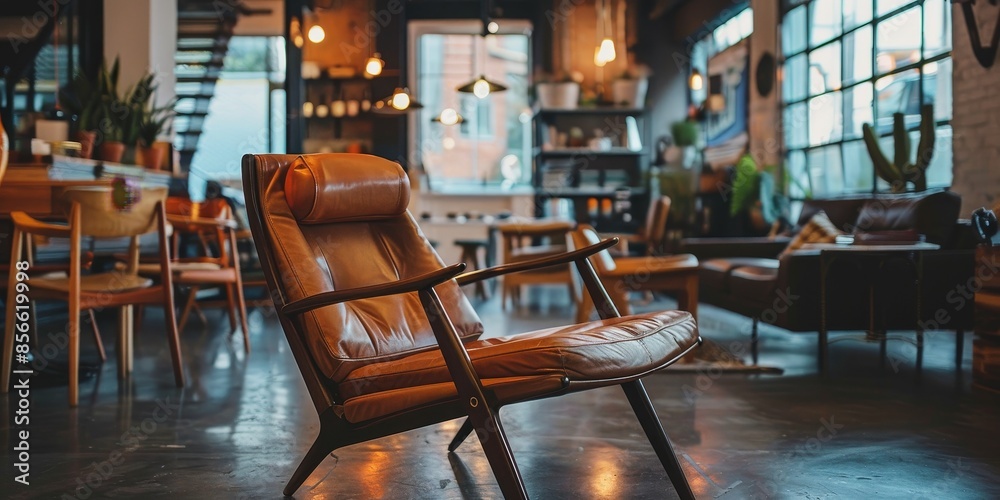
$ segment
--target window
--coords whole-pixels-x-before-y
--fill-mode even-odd
[[[481,24],[475,21],[416,21],[410,27],[411,55],[414,59],[410,75],[411,89],[424,108],[410,115],[411,144],[416,145],[410,153],[412,161],[423,165],[433,189],[472,187],[531,182],[531,112],[528,98],[530,62],[530,26],[527,22],[504,21],[497,35],[480,36]],[[507,86],[507,91],[492,93],[481,99],[472,94],[456,92],[457,88],[480,76]],[[438,119],[444,110],[454,110],[461,119],[457,124],[447,124]]]
[[[245,36],[234,36],[230,41],[220,77],[216,84],[198,147],[191,164],[191,176],[200,180],[190,182],[192,194],[197,200],[204,184],[201,179],[226,180],[240,178],[240,156],[247,151],[282,153],[285,149],[285,134],[284,130],[285,102],[283,86],[285,69],[284,64],[285,51],[283,37]],[[179,83],[177,89],[180,94],[198,92],[200,83]],[[180,97],[177,109],[191,109],[193,101]],[[174,124],[179,131],[186,130],[188,121],[179,119]]]
[[[862,124],[872,124],[887,155],[893,155],[892,123],[894,113],[902,113],[915,150],[918,141],[921,105],[934,104],[937,141],[933,159],[927,173],[929,187],[949,186],[951,182],[951,6],[947,0],[807,0],[795,3],[786,9],[781,28],[783,60],[782,87],[784,143],[792,197],[801,198],[809,194],[819,197],[855,192],[887,192],[889,185],[877,178],[862,138]]]
[[[707,75],[708,61],[717,54],[735,45],[751,35],[753,31],[753,9],[747,8],[742,10],[695,43],[692,49],[691,59],[692,69],[696,69],[703,75]],[[696,103],[702,103],[707,98],[708,86],[706,82],[702,89],[692,91],[692,101]]]

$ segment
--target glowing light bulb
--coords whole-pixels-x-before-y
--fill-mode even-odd
[[[457,123],[459,118],[458,114],[456,110],[452,108],[445,108],[441,113],[439,117],[439,121],[444,125],[453,125]]]
[[[384,62],[380,58],[380,54],[375,52],[367,61],[365,67],[365,71],[366,75],[371,76],[378,76],[382,71],[384,66]]]
[[[600,52],[600,46],[595,47],[594,54],[594,62],[595,66],[599,67],[603,67],[607,64],[603,59]]]
[[[499,29],[499,24],[494,21],[492,21],[488,23],[487,27],[487,31],[492,34],[498,33]]]
[[[319,25],[314,25],[309,28],[307,36],[310,41],[317,44],[321,42],[325,39],[325,30]]]
[[[698,70],[694,70],[691,75],[689,85],[692,90],[698,91],[703,89],[704,85],[704,78]]]
[[[604,38],[601,43],[596,58],[602,60],[606,64],[616,59],[616,51],[614,43],[610,38]]]
[[[474,83],[473,90],[474,95],[479,98],[482,99],[486,97],[490,94],[490,85],[485,79],[481,78]]]
[[[410,98],[408,94],[402,89],[397,89],[395,93],[393,94],[391,102],[392,107],[398,110],[404,110],[408,108],[410,104]]]

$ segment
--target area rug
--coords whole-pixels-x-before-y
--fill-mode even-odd
[[[703,339],[703,343],[684,359],[667,367],[657,373],[715,373],[756,374],[781,375],[785,372],[782,368],[762,365],[749,365],[742,359],[733,354],[720,345],[708,339]]]

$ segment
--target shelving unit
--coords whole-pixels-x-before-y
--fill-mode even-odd
[[[614,107],[609,106],[566,110],[543,109],[536,112],[534,118],[535,139],[533,185],[535,189],[535,215],[541,217],[554,215],[553,200],[567,200],[577,222],[590,224],[602,232],[634,232],[642,225],[649,199],[649,192],[644,182],[649,153],[649,136],[642,109]],[[601,150],[579,145],[554,145],[558,142],[549,131],[554,128],[560,135],[575,127],[582,129],[586,141],[596,136],[595,129],[613,142],[609,149]],[[635,118],[641,148],[629,148],[627,118]]]
[[[370,78],[360,74],[347,77],[332,77],[325,74],[312,78],[303,78],[305,93],[305,101],[313,104],[314,110],[310,117],[303,114],[305,126],[305,141],[307,149],[315,149],[315,144],[360,142],[367,151],[372,149],[372,139],[375,120],[380,115],[370,112],[359,111],[356,115],[335,116],[331,114],[321,117],[315,115],[315,108],[321,104],[330,107],[333,101],[340,99],[346,102],[352,100],[360,102],[365,99],[372,103],[389,92],[384,89],[391,87],[399,75],[398,70],[384,70],[380,75]]]

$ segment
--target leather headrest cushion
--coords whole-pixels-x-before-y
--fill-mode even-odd
[[[285,181],[285,192],[286,200],[295,218],[302,224],[376,220],[398,216],[406,211],[409,201],[410,189],[408,177],[398,164],[376,156],[356,154],[316,154],[299,156],[289,168]]]

